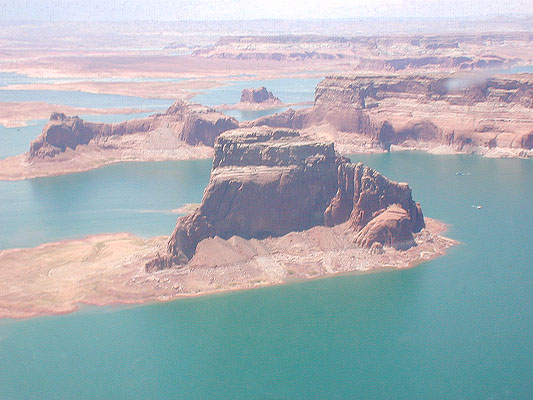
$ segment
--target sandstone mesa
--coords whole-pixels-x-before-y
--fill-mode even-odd
[[[54,113],[40,135],[31,143],[29,153],[0,160],[0,179],[11,180],[23,179],[84,171],[113,163],[125,161],[148,161],[177,160],[197,158],[209,158],[212,154],[212,147],[216,136],[226,130],[238,127],[238,121],[207,107],[177,101],[163,113],[155,114],[146,118],[126,121],[112,124],[86,122],[77,117],[68,117],[60,113]]]
[[[389,74],[329,75],[316,86],[314,103],[311,108],[287,111],[242,123],[212,108],[178,101],[165,112],[142,119],[126,121],[118,124],[90,123],[55,112],[40,136],[32,142],[29,153],[0,161],[0,180],[15,180],[84,171],[117,162],[175,160],[210,157],[215,138],[222,132],[239,127],[262,126],[281,127],[301,130],[302,135],[317,140],[333,141],[341,153],[377,152],[406,149],[422,150],[435,153],[461,153],[478,154],[490,157],[517,157],[528,158],[533,155],[533,82],[530,74],[483,76],[475,74],[428,74],[397,73]],[[239,104],[270,108],[278,105],[275,97],[263,87],[257,90],[244,90],[242,98],[247,101]]]
[[[218,237],[226,241],[236,235],[241,238],[260,240],[271,237],[281,237],[294,232],[302,232],[319,226],[329,230],[340,225],[353,245],[369,249],[374,253],[382,253],[384,247],[391,247],[397,250],[404,250],[415,246],[415,235],[425,227],[420,204],[413,202],[409,185],[390,181],[377,172],[360,164],[354,164],[336,153],[332,143],[317,142],[300,136],[297,131],[264,127],[238,129],[223,133],[216,140],[212,174],[201,204],[192,214],[179,218],[175,229],[169,240],[167,253],[146,264],[147,271],[159,270],[179,265],[186,265],[198,258],[205,257],[205,253],[198,255],[197,248],[204,239]]]
[[[392,146],[430,151],[446,149],[449,153],[471,153],[500,157],[531,157],[533,145],[533,81],[530,74],[494,76],[435,74],[362,74],[358,75],[336,75],[325,78],[316,88],[314,105],[311,109],[292,110],[258,119],[247,124],[303,129],[305,135],[334,141],[340,150],[345,153],[384,149],[389,150]]]

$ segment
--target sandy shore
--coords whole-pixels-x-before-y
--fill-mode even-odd
[[[35,49],[30,50],[12,50],[9,56],[0,61],[0,71],[15,72],[33,77],[93,79],[98,78],[180,78],[210,80],[236,77],[244,79],[271,79],[299,74],[309,77],[335,72],[352,70],[355,64],[354,60],[318,60],[314,59],[298,61],[224,59],[187,55],[171,55],[166,52],[134,51],[95,51],[88,54],[82,51],[64,51],[58,52]]]
[[[319,278],[339,274],[369,272],[385,268],[408,268],[445,253],[446,248],[458,243],[441,235],[447,227],[438,221],[426,218],[427,228],[415,236],[418,245],[406,251],[387,249],[381,254],[371,254],[368,250],[356,247],[347,226],[341,225],[333,228],[317,227],[301,232],[294,232],[279,238],[269,238],[262,240],[247,240],[237,237],[224,240],[217,237],[200,241],[196,254],[187,265],[153,273],[144,272],[144,264],[158,253],[164,253],[167,237],[142,239],[126,233],[96,235],[81,239],[51,243],[28,249],[13,249],[0,251],[0,317],[23,318],[40,315],[67,313],[76,310],[80,304],[100,305],[141,303],[172,300],[177,298],[281,284],[291,281]]]
[[[44,119],[48,119],[53,112],[60,112],[69,115],[75,115],[88,114],[92,115],[115,114],[131,114],[145,112],[152,112],[155,110],[123,108],[102,109],[96,108],[71,107],[69,106],[52,104],[41,102],[0,102],[0,124],[8,128],[28,126],[27,123],[32,120]]]

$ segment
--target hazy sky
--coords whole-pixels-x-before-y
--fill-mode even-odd
[[[0,0],[0,20],[9,21],[38,20],[42,21],[53,20],[89,20],[94,21],[131,20],[235,20],[268,18],[273,19],[345,18],[384,17],[486,17],[498,15],[533,15],[533,0],[353,0],[303,0],[299,1],[281,0],[119,0]]]

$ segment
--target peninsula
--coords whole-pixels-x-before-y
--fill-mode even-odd
[[[314,141],[293,130],[262,127],[228,130],[217,137],[211,177],[200,206],[190,214],[179,218],[171,238],[140,239],[128,234],[107,234],[43,245],[30,249],[1,250],[0,317],[18,317],[75,311],[80,304],[140,303],[150,301],[164,301],[180,297],[251,288],[344,273],[361,273],[386,268],[407,268],[442,254],[456,242],[441,236],[446,228],[444,224],[423,216],[421,206],[413,200],[409,184],[390,181],[378,172],[359,163],[354,164],[334,151],[334,144]]]

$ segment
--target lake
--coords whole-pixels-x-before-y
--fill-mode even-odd
[[[447,235],[462,242],[445,256],[412,269],[337,277],[274,287],[141,306],[87,307],[73,314],[18,320],[0,320],[0,399],[131,399],[277,398],[444,399],[525,399],[531,397],[533,305],[531,231],[533,224],[533,165],[531,160],[501,160],[462,155],[438,156],[415,152],[399,153],[351,156],[353,161],[363,161],[392,179],[410,182],[415,200],[420,201],[425,215],[451,224]],[[0,248],[24,246],[97,232],[131,231],[144,236],[171,233],[177,216],[167,211],[189,202],[199,202],[209,177],[210,160],[154,163],[127,163],[78,174],[16,182],[0,182]]]
[[[95,94],[83,92],[42,90],[2,90],[1,86],[12,84],[43,82],[43,79],[29,77],[17,74],[0,72],[0,102],[44,102],[75,107],[153,109],[162,112],[174,102],[167,99],[147,99],[139,97],[107,94]],[[226,104],[233,104],[239,102],[242,89],[247,88],[265,86],[286,103],[312,102],[314,98],[314,88],[321,79],[301,78],[285,78],[281,79],[234,81],[226,82],[225,86],[218,87],[202,91],[191,100],[211,107]],[[30,142],[40,134],[47,120],[36,120],[29,122],[27,127],[15,128],[6,128],[0,124],[0,159],[20,154],[28,151]],[[131,119],[144,118],[153,113],[148,111],[139,113],[123,114],[80,115],[85,121],[115,123]],[[287,110],[288,106],[273,109],[252,111],[240,110],[225,110],[224,113],[241,121],[247,121]],[[161,78],[139,78],[131,81],[166,81]],[[53,82],[57,80],[45,79],[46,82]],[[181,79],[168,79],[168,81],[178,81]],[[293,106],[293,108],[300,108],[303,106]]]

